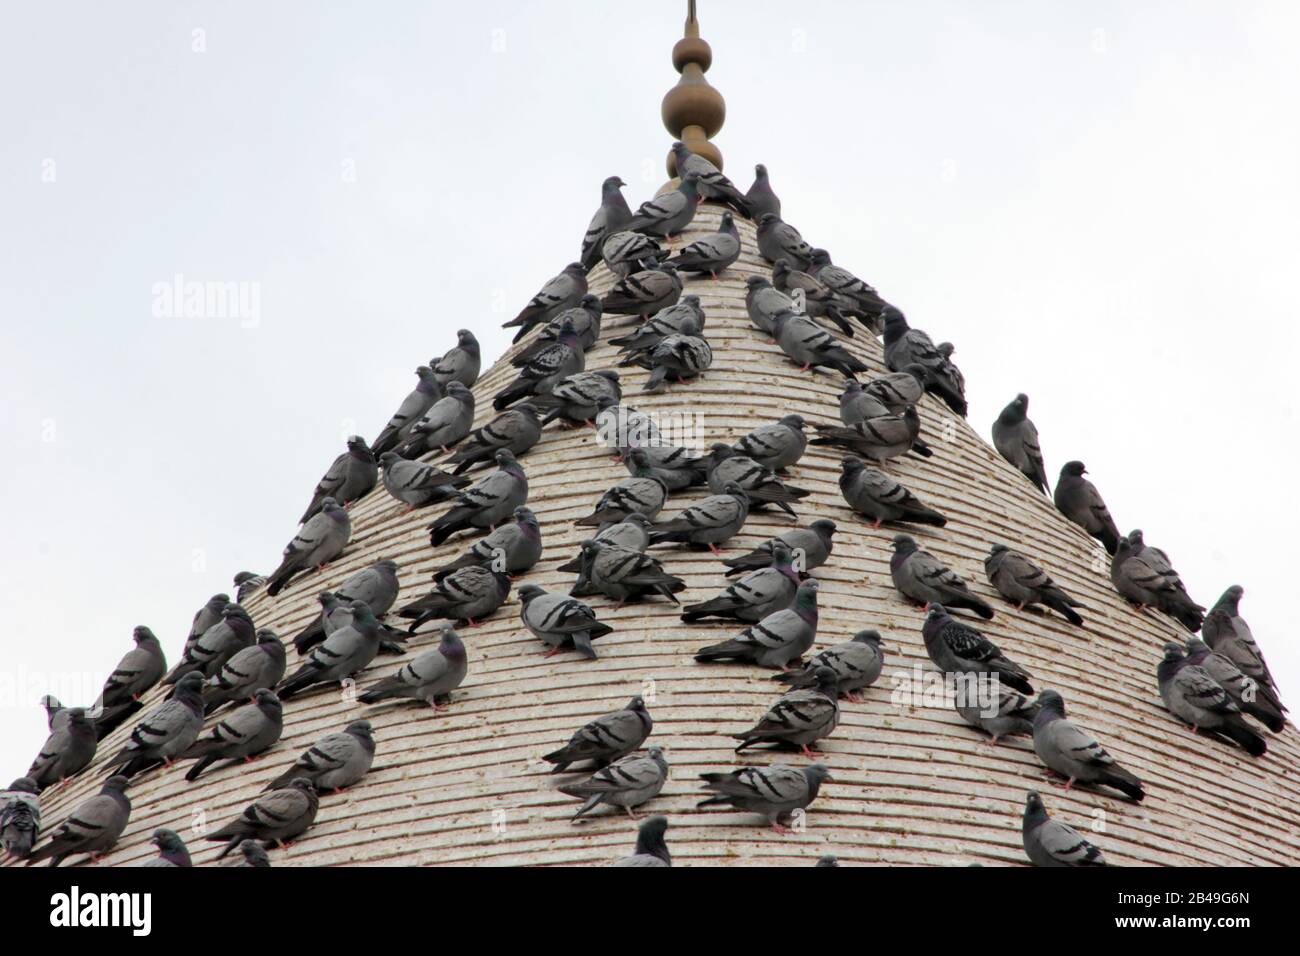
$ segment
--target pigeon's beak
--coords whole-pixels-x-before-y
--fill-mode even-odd
[[[836,782],[834,777],[829,773],[827,773],[824,778],[825,781]]]

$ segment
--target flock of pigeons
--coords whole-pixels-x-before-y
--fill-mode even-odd
[[[178,663],[168,670],[158,638],[143,625],[92,708],[66,708],[47,698],[50,734],[27,774],[0,795],[0,840],[9,853],[34,861],[108,852],[122,833],[130,812],[129,783],[144,773],[185,760],[191,782],[216,763],[248,761],[280,739],[284,703],[296,695],[360,675],[381,652],[401,654],[407,637],[428,621],[443,621],[439,642],[360,694],[361,703],[414,699],[440,710],[467,675],[467,652],[451,621],[473,624],[495,613],[544,552],[522,460],[551,421],[595,427],[628,470],[577,523],[594,531],[561,570],[577,575],[567,595],[527,583],[518,588],[521,625],[551,649],[596,658],[595,641],[612,631],[581,598],[598,595],[615,603],[676,597],[686,586],[649,549],[671,543],[719,551],[758,509],[776,508],[790,515],[808,493],[787,477],[811,444],[843,450],[840,490],[849,509],[870,523],[943,526],[948,520],[883,470],[895,457],[934,455],[922,438],[916,405],[927,391],[964,417],[965,384],[949,343],[936,345],[872,288],[810,244],[784,219],[763,165],[744,195],[711,162],[676,143],[680,186],[630,210],[615,176],[607,180],[577,260],[548,281],[508,325],[534,341],[512,359],[518,375],[494,396],[495,418],[474,429],[480,346],[468,329],[444,356],[416,369],[417,384],[372,444],[353,436],[316,487],[297,532],[272,575],[236,575],[236,600],[217,594],[197,612]],[[787,691],[738,738],[737,751],[761,745],[812,751],[838,727],[842,697],[851,703],[882,674],[885,644],[874,629],[816,653],[818,581],[808,574],[831,559],[836,523],[820,518],[724,562],[729,583],[713,598],[680,608],[682,621],[722,620],[741,628],[734,637],[699,648],[695,660],[743,662],[770,669]],[[691,380],[709,368],[713,358],[699,296],[684,293],[684,274],[717,276],[738,260],[742,246],[735,216],[756,220],[758,253],[773,266],[771,278],[749,277],[745,304],[752,324],[803,369],[829,368],[845,376],[837,424],[809,424],[794,413],[699,455],[666,441],[655,418],[624,403],[618,370],[585,368],[605,314],[638,315],[636,328],[610,341],[622,349],[618,366],[648,369],[644,392]],[[1264,659],[1237,607],[1243,589],[1232,586],[1208,613],[1190,597],[1165,553],[1144,543],[1140,530],[1122,537],[1080,461],[1064,465],[1052,496],[1059,511],[1106,547],[1113,586],[1139,609],[1166,613],[1190,632],[1185,644],[1168,643],[1156,677],[1167,709],[1192,728],[1261,756],[1267,744],[1248,717],[1279,733],[1286,715]],[[992,619],[995,611],[953,570],[901,532],[893,538],[890,576],[903,597],[927,609],[921,634],[935,667],[959,679],[994,679],[994,707],[957,695],[956,712],[992,737],[1031,735],[1037,757],[1066,783],[1111,788],[1138,802],[1145,786],[1085,730],[1070,721],[1057,691],[1034,692],[1030,674],[954,610]],[[380,560],[319,595],[321,615],[291,640],[301,661],[290,670],[286,646],[273,630],[257,627],[241,602],[258,588],[276,596],[299,575],[324,568],[343,553],[353,533],[348,507],[380,483],[410,509],[450,503],[428,527],[432,546],[465,533],[467,550],[436,572],[429,594],[398,607],[398,564]],[[376,747],[369,722],[357,720],[303,752],[240,816],[205,837],[239,850],[246,865],[268,865],[266,846],[290,842],[313,825],[322,794],[348,788],[369,771]],[[654,721],[638,696],[622,709],[592,720],[545,758],[558,774],[581,762],[593,769],[558,790],[582,801],[576,819],[604,804],[632,812],[661,792],[669,771],[662,749],[647,745]],[[779,830],[809,807],[830,775],[824,762],[779,764],[701,775],[710,795],[699,806],[725,805],[757,814]],[[39,794],[87,768],[101,739],[141,711],[141,696],[160,681],[173,690],[138,721],[106,767],[113,774],[39,847]],[[1081,606],[1026,554],[994,543],[984,565],[989,582],[1018,612],[1040,604],[1082,628]],[[1024,811],[1024,850],[1035,865],[1102,865],[1102,851],[1048,814],[1039,794],[1029,792]],[[1026,396],[1018,395],[992,425],[997,451],[1045,494],[1050,488]],[[634,852],[615,865],[670,866],[665,816],[641,824]],[[861,384],[866,367],[843,347],[856,325],[883,338],[887,374]],[[670,253],[666,243],[689,226],[702,199],[727,205],[719,230]],[[160,828],[152,866],[189,866],[189,854],[178,833]],[[601,260],[619,279],[603,299],[588,292],[587,274]],[[671,496],[700,486],[709,492],[668,519],[659,517]],[[465,473],[492,465],[476,482]]]

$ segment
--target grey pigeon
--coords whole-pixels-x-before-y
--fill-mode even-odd
[[[814,645],[818,621],[817,596],[818,582],[812,578],[801,583],[789,608],[777,611],[745,629],[735,638],[699,649],[694,660],[701,662],[727,661],[746,662],[773,669],[784,669],[797,660]]]
[[[646,268],[630,274],[616,283],[602,299],[603,310],[610,313],[648,316],[677,302],[681,295],[683,286],[681,276],[672,265],[652,263]]]
[[[372,453],[377,456],[396,449],[405,443],[412,428],[442,396],[443,392],[431,367],[422,365],[416,369],[417,385],[403,400],[387,424],[371,445]]]
[[[513,514],[516,508],[526,503],[528,496],[528,482],[525,472],[511,451],[503,448],[494,453],[498,468],[476,484],[460,492],[453,507],[445,514],[429,525],[431,545],[436,547],[452,535],[464,530],[483,530],[492,529]]]
[[[633,853],[616,861],[612,866],[619,867],[652,867],[663,868],[672,866],[670,853],[664,839],[668,824],[667,817],[660,815],[655,815],[641,823]]]
[[[768,767],[749,767],[727,773],[708,773],[700,775],[707,789],[717,794],[697,803],[699,807],[718,805],[728,806],[763,816],[777,833],[788,834],[792,832],[781,823],[797,811],[805,810],[816,798],[823,783],[834,779],[825,763],[815,763],[805,768],[796,768],[781,763]]]
[[[401,609],[399,616],[413,619],[407,631],[412,634],[427,621],[439,619],[464,620],[471,626],[495,612],[509,594],[511,582],[505,574],[495,570],[475,565],[454,570],[436,582],[429,594]]]
[[[844,500],[854,512],[870,520],[873,528],[879,528],[882,522],[903,522],[944,527],[948,521],[943,515],[923,504],[917,497],[899,482],[879,470],[867,467],[861,459],[847,455],[841,462],[842,470],[839,485]]]
[[[999,593],[1020,610],[1038,604],[1043,604],[1065,617],[1073,625],[1082,627],[1084,620],[1074,609],[1084,607],[1062,589],[1039,567],[1023,554],[1000,544],[994,544],[984,563],[987,579]]]
[[[682,322],[681,331],[666,336],[652,347],[630,353],[619,362],[620,367],[635,365],[649,370],[650,374],[642,388],[642,393],[652,393],[661,391],[667,383],[689,381],[698,377],[712,366],[713,358],[712,348],[693,319],[689,317]]]
[[[284,644],[272,629],[262,629],[257,632],[256,643],[239,651],[226,662],[218,673],[209,678],[203,692],[205,712],[210,714],[225,704],[253,699],[259,690],[273,688],[283,678],[286,668],[286,656]]]
[[[411,460],[434,450],[447,451],[468,436],[472,430],[477,400],[471,390],[457,382],[450,382],[446,388],[446,394],[431,406],[425,414],[413,426],[400,450],[401,456]]]
[[[837,296],[819,280],[809,273],[793,267],[789,259],[782,257],[777,260],[773,268],[772,277],[773,284],[776,289],[792,298],[798,311],[805,313],[810,318],[825,318],[831,320],[846,337],[854,337],[854,328],[849,318],[858,316],[866,325],[868,319],[856,305]]]
[[[939,349],[925,331],[910,328],[903,313],[891,306],[885,308],[884,356],[886,366],[894,373],[915,364],[925,369],[926,390],[940,398],[958,415],[965,417],[968,409],[959,371]]]
[[[694,152],[680,140],[672,144],[673,163],[678,176],[696,176],[701,199],[716,201],[726,205],[742,215],[749,216],[750,210],[745,197],[710,159]]]
[[[38,838],[40,829],[40,788],[31,777],[19,777],[8,788],[0,792],[0,848],[19,859],[30,855],[32,849]]]
[[[561,793],[583,799],[585,804],[573,815],[576,820],[602,803],[625,809],[630,817],[636,818],[632,810],[658,795],[668,777],[668,766],[659,747],[650,745],[644,754],[633,753],[621,758],[582,781],[557,787]]]
[[[1159,573],[1180,596],[1175,607],[1167,611],[1179,619],[1187,627],[1194,632],[1202,626],[1205,609],[1192,600],[1180,576],[1172,566],[1168,555],[1160,549],[1145,544],[1143,533],[1140,529],[1133,529],[1127,537],[1134,554]]]
[[[647,201],[640,206],[627,225],[628,230],[671,239],[685,229],[694,218],[700,197],[698,176],[688,173],[681,178],[677,188]]]
[[[1029,479],[1046,494],[1050,492],[1036,426],[1027,418],[1028,397],[1021,392],[999,415],[992,427],[993,443],[999,454]]]
[[[882,638],[878,631],[867,629],[856,633],[851,640],[835,645],[816,654],[799,670],[777,674],[772,679],[796,688],[817,687],[819,670],[827,667],[835,678],[837,694],[857,702],[856,692],[874,684],[882,673],[884,658]]]
[[[214,724],[208,734],[195,741],[179,758],[184,759],[195,759],[196,763],[185,775],[186,781],[194,781],[210,766],[220,760],[235,762],[246,761],[266,750],[279,740],[283,729],[283,714],[281,702],[272,690],[264,688],[255,692],[254,701],[236,708]]]
[[[190,671],[179,679],[171,696],[151,710],[132,730],[125,745],[105,766],[110,769],[121,767],[120,773],[128,779],[161,763],[169,766],[176,759],[180,758],[197,738],[203,724],[204,711],[202,693],[204,678],[200,672]]]
[[[400,565],[389,559],[383,559],[350,574],[332,593],[337,607],[349,608],[354,601],[362,601],[378,619],[391,611],[400,590],[400,582],[397,573]],[[299,654],[303,654],[328,636],[331,630],[329,623],[330,616],[328,612],[313,621],[293,639],[293,643]]]
[[[286,700],[305,689],[316,685],[343,681],[366,669],[379,651],[380,625],[368,605],[361,601],[353,601],[351,605],[352,614],[350,623],[329,634],[322,643],[313,648],[305,661],[297,670],[278,685],[277,692],[282,700]]]
[[[995,701],[987,692],[981,700],[980,686],[967,683],[963,686],[959,685],[954,696],[955,711],[969,724],[990,734],[990,745],[994,747],[1003,736],[1028,736],[1033,734],[1033,721],[1040,708],[1035,700],[999,682],[996,688],[997,696]],[[993,689],[990,684],[984,686],[989,689]]]
[[[452,690],[460,686],[467,674],[467,656],[465,646],[452,626],[448,624],[443,627],[439,645],[406,663],[394,674],[378,682],[358,698],[363,703],[374,703],[395,699],[413,699],[429,705],[435,712],[441,709],[440,701],[449,697]]]
[[[105,681],[98,698],[92,709],[95,719],[97,733],[103,737],[141,709],[140,698],[166,675],[165,657],[159,641],[149,628],[142,625],[133,630],[134,647],[124,655]]]
[[[234,577],[233,582],[236,586],[236,602],[242,602],[246,598],[251,596],[258,589],[266,584],[266,576],[248,571],[240,571]]]
[[[130,816],[131,803],[125,792],[128,782],[127,776],[115,775],[105,780],[98,794],[81,802],[55,832],[47,843],[28,857],[28,866],[49,858],[52,866],[58,866],[66,857],[76,854],[89,854],[92,861],[97,861],[115,844],[125,828]]]
[[[720,553],[718,545],[725,543],[743,527],[749,515],[750,501],[748,494],[735,481],[727,484],[721,494],[714,494],[683,510],[676,518],[652,525],[651,543],[677,542],[707,546],[715,555]]]
[[[589,659],[597,658],[592,641],[612,632],[613,629],[597,620],[591,608],[569,596],[547,592],[536,585],[527,585],[518,590],[521,603],[520,619],[526,628],[552,649],[546,656],[551,656],[570,646]]]
[[[888,305],[873,287],[847,270],[833,264],[829,253],[823,249],[813,249],[812,262],[807,270],[808,274],[817,280],[834,295],[836,301],[852,309],[874,333],[878,331],[879,319]]]
[[[767,167],[758,163],[755,167],[755,180],[745,195],[750,211],[750,215],[756,220],[766,213],[771,213],[779,218],[781,213],[781,201],[771,187]]]
[[[337,793],[359,781],[372,766],[376,747],[370,722],[364,720],[356,720],[349,723],[343,731],[326,735],[298,757],[292,766],[273,780],[264,790],[278,790],[289,786],[296,779],[304,779],[312,783],[319,792],[331,791]]]
[[[580,761],[593,761],[602,765],[610,763],[636,750],[648,737],[653,726],[653,721],[642,697],[638,695],[632,698],[624,708],[596,718],[575,731],[565,746],[543,756],[544,760],[555,765],[551,773],[563,773],[573,763]]]
[[[543,426],[560,417],[572,424],[592,424],[603,404],[616,404],[621,400],[622,391],[619,373],[612,369],[572,374],[557,382],[548,395],[537,396],[532,403],[546,414],[540,419]]]
[[[706,484],[708,471],[707,466],[707,458],[697,455],[691,450],[665,443],[647,445],[642,448],[647,456],[652,474],[662,480],[670,492],[679,491],[692,486]],[[632,465],[631,458],[624,456],[624,462],[631,470]]]
[[[1193,665],[1202,667],[1225,691],[1242,712],[1260,721],[1273,733],[1281,733],[1285,726],[1285,710],[1268,689],[1261,690],[1254,680],[1243,673],[1236,663],[1224,654],[1211,650],[1204,641],[1194,637],[1186,641],[1188,661]]]
[[[271,866],[269,858],[264,845],[256,840],[249,838],[240,841],[238,845],[242,859],[235,865],[247,867],[258,867],[263,868]]]
[[[223,609],[221,620],[208,629],[195,643],[186,648],[181,659],[163,679],[164,684],[174,684],[186,673],[197,669],[205,678],[216,674],[235,653],[255,643],[256,631],[252,619],[241,605],[229,604]]]
[[[1234,663],[1246,677],[1255,682],[1257,695],[1268,697],[1269,702],[1284,713],[1286,709],[1281,703],[1276,683],[1246,621],[1239,614],[1239,603],[1245,591],[1240,585],[1233,585],[1226,590],[1206,616],[1201,633],[1208,646]]]
[[[611,344],[620,346],[626,353],[652,348],[669,335],[681,332],[684,323],[689,319],[694,320],[697,329],[702,331],[706,324],[706,315],[700,304],[699,295],[687,294],[673,305],[660,310],[637,326],[631,333],[610,340]]]
[[[307,830],[315,820],[319,807],[319,799],[316,789],[308,779],[296,778],[287,787],[262,795],[244,809],[240,817],[204,838],[208,840],[227,843],[217,858],[222,858],[243,841],[253,839],[283,846]]]
[[[585,356],[572,319],[565,317],[557,339],[534,353],[530,359],[520,367],[516,379],[504,387],[494,398],[493,407],[499,411],[523,399],[538,395],[549,394],[554,385],[568,376],[585,370]]]
[[[1189,597],[1161,555],[1148,548],[1143,553],[1128,537],[1120,537],[1112,559],[1110,572],[1111,580],[1120,594],[1139,608],[1153,607],[1171,616],[1192,632],[1199,630],[1203,622],[1203,609]]]
[[[804,574],[825,564],[833,550],[833,537],[837,529],[835,522],[829,519],[821,519],[811,522],[807,528],[793,528],[782,532],[745,555],[724,560],[724,564],[728,567],[727,576],[733,576],[769,566],[777,542],[781,543],[790,549],[795,570]]]
[[[630,230],[624,230],[611,235],[605,240],[601,248],[602,257],[606,266],[618,279],[622,279],[635,272],[641,271],[654,262],[661,261],[665,256],[665,250],[662,244],[652,236]]]
[[[987,675],[1025,694],[1033,693],[1029,672],[1009,658],[979,630],[951,617],[942,604],[932,602],[921,630],[927,652],[938,669],[947,675]]]
[[[599,526],[619,522],[629,514],[640,513],[652,520],[658,515],[668,497],[668,491],[662,479],[656,476],[651,468],[647,454],[644,449],[632,449],[628,454],[632,476],[618,482],[603,494],[592,513],[574,521],[577,526]]]
[[[512,576],[523,574],[536,565],[543,552],[540,528],[536,517],[532,510],[522,505],[514,509],[511,521],[500,525],[472,545],[457,559],[437,570],[434,575],[435,581],[461,568],[473,566],[485,567]]]
[[[163,867],[167,868],[182,867],[191,867],[192,863],[188,849],[181,838],[175,831],[165,828],[160,828],[154,831],[150,841],[159,851],[158,855],[138,865],[145,867]]]
[[[816,426],[819,435],[810,442],[815,445],[839,447],[877,463],[883,463],[912,451],[923,457],[931,457],[932,453],[919,439],[920,427],[919,415],[915,407],[910,407],[898,415],[886,415],[865,420],[848,427],[820,424]]]
[[[470,479],[451,475],[431,464],[403,458],[395,452],[387,451],[380,456],[383,485],[390,495],[407,506],[407,511],[455,498],[459,490],[470,484]]]
[[[732,214],[729,210],[722,215],[719,231],[708,234],[686,245],[666,262],[681,271],[691,273],[708,274],[714,278],[738,260],[741,250],[741,240]]]
[[[65,712],[68,718],[49,734],[27,772],[26,776],[35,781],[38,787],[43,789],[75,775],[87,766],[95,756],[98,740],[94,719],[82,708],[68,708]]]
[[[840,866],[837,857],[832,854],[825,854],[820,857],[815,865],[815,868],[836,868]]]
[[[520,327],[513,340],[517,342],[536,325],[548,322],[562,311],[577,306],[588,292],[587,269],[580,261],[569,264],[558,274],[547,281],[515,318],[503,324],[505,328]]]
[[[1229,738],[1255,757],[1263,756],[1267,749],[1266,741],[1245,719],[1240,708],[1225,689],[1204,667],[1189,660],[1179,644],[1170,641],[1164,645],[1164,656],[1157,668],[1158,689],[1162,700],[1169,711],[1192,729],[1212,736]]]
[[[862,386],[864,395],[881,403],[890,413],[897,414],[918,403],[925,393],[926,374],[924,366],[913,362],[905,366],[898,371],[885,374],[872,379]]]
[[[779,543],[773,548],[772,561],[769,567],[750,572],[727,586],[720,595],[707,601],[685,606],[680,614],[685,623],[693,623],[706,618],[730,619],[746,623],[758,622],[772,613],[790,606],[799,585],[799,579],[791,564],[792,554],[785,544]]]
[[[1046,767],[1067,780],[1067,791],[1075,782],[1112,787],[1139,803],[1145,795],[1142,783],[1137,777],[1118,764],[1110,754],[1086,731],[1066,719],[1063,697],[1054,690],[1043,690],[1038,697],[1040,709],[1033,721],[1033,743],[1035,752]]]
[[[473,387],[477,380],[481,366],[481,353],[480,346],[472,331],[465,328],[457,331],[457,345],[449,350],[439,359],[430,361],[437,382],[443,388],[444,394],[449,393],[451,383],[456,382],[468,389]]]
[[[1102,852],[1074,829],[1049,817],[1038,792],[1030,791],[1027,795],[1022,826],[1022,838],[1026,855],[1033,865],[1041,867],[1075,867],[1106,866]]]
[[[774,318],[772,331],[777,344],[788,357],[805,371],[819,367],[834,369],[849,378],[854,378],[855,374],[868,371],[868,367],[845,349],[834,335],[819,326],[810,318],[787,311],[779,314]]]
[[[759,426],[733,444],[737,451],[773,471],[780,471],[796,464],[805,452],[808,441],[804,431],[806,423],[802,415],[792,414],[783,417],[776,422]]]
[[[512,367],[521,368],[528,366],[540,355],[560,340],[567,327],[572,327],[572,334],[578,348],[585,352],[594,346],[599,339],[602,321],[602,308],[599,296],[589,293],[582,298],[579,305],[560,313],[539,331],[532,344],[518,352],[511,360]]]
[[[320,511],[304,524],[285,549],[281,563],[268,579],[267,594],[274,597],[284,589],[298,573],[314,568],[321,569],[342,555],[351,537],[351,522],[347,511],[331,497],[326,497],[321,505]]]
[[[987,620],[994,616],[993,609],[981,598],[971,592],[963,578],[929,553],[919,548],[915,540],[907,535],[896,535],[893,540],[894,553],[890,561],[891,576],[896,588],[906,597],[920,605],[939,604],[972,611]]]
[[[649,555],[593,539],[584,543],[582,547],[586,562],[587,576],[591,587],[620,604],[657,594],[679,604],[675,593],[685,589],[685,583],[679,578],[665,572],[661,563]]]
[[[639,513],[631,513],[619,522],[607,525],[598,532],[594,539],[632,551],[641,552],[645,551],[649,543],[649,519]],[[574,597],[596,592],[584,589],[589,586],[588,573],[584,571],[585,556],[581,548],[576,557],[557,568],[559,572],[580,574],[580,582],[570,592]]]
[[[757,744],[764,743],[797,747],[807,756],[816,756],[809,745],[830,735],[838,724],[840,715],[838,702],[837,675],[831,667],[821,666],[814,671],[814,687],[794,689],[783,695],[759,720],[751,729],[731,735],[742,742],[735,748],[737,752]]]
[[[746,280],[746,309],[752,324],[775,341],[775,324],[777,317],[787,312],[793,313],[795,309],[793,299],[774,288],[770,280],[762,276],[749,276]]]
[[[601,188],[601,203],[591,220],[583,237],[579,262],[588,272],[599,259],[602,245],[607,238],[623,229],[631,218],[631,211],[620,190],[627,185],[618,175],[605,178]]]
[[[541,424],[536,413],[536,407],[529,403],[523,403],[501,413],[483,426],[472,431],[446,463],[456,465],[453,474],[462,474],[476,464],[492,461],[499,450],[507,450],[515,456],[521,456],[535,445],[541,435]]]
[[[219,593],[211,597],[195,614],[192,620],[192,625],[184,646],[183,653],[189,649],[206,631],[222,619],[222,611],[231,601],[227,594]]]
[[[611,402],[602,406],[596,417],[595,424],[599,441],[603,446],[615,448],[621,456],[634,447],[653,448],[663,443],[663,437],[657,422],[652,415],[644,413],[629,405]]]
[[[1094,484],[1082,476],[1087,472],[1084,464],[1079,461],[1066,462],[1062,468],[1053,496],[1056,507],[1067,518],[1103,544],[1108,554],[1115,554],[1120,536],[1116,525]]]
[[[798,230],[773,213],[766,213],[758,218],[757,243],[759,254],[768,262],[773,264],[784,258],[801,270],[808,268],[812,261],[812,248],[802,237]]]
[[[335,460],[315,488],[312,499],[299,521],[304,524],[320,511],[325,499],[333,500],[346,506],[368,494],[376,485],[378,478],[378,464],[373,453],[360,436],[352,436],[347,441],[347,450]]]
[[[768,504],[774,504],[792,517],[796,516],[791,504],[808,496],[810,492],[806,489],[787,484],[771,470],[726,443],[715,443],[711,447],[707,461],[709,489],[716,494],[722,494],[727,486],[733,484],[744,490],[753,508],[758,508]]]

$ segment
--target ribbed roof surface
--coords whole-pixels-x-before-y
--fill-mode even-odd
[[[601,596],[589,600],[615,632],[597,642],[599,661],[548,650],[520,626],[517,595],[484,624],[460,630],[469,649],[469,675],[446,712],[436,715],[418,705],[366,707],[324,690],[289,701],[281,743],[253,765],[210,771],[193,786],[183,781],[184,765],[148,773],[131,786],[134,816],[108,862],[124,865],[154,855],[147,838],[160,825],[180,831],[200,864],[218,851],[189,829],[200,812],[210,829],[224,824],[316,738],[364,715],[374,724],[378,750],[373,771],[349,792],[324,796],[316,825],[293,848],[272,852],[273,864],[568,864],[608,862],[631,851],[637,825],[606,807],[576,826],[569,821],[579,802],[558,792],[540,755],[562,744],[579,724],[645,694],[673,775],[661,795],[638,811],[669,815],[668,842],[677,864],[807,864],[829,851],[846,863],[945,864],[1024,862],[1019,826],[1026,789],[1042,789],[1051,814],[1082,830],[1104,813],[1095,841],[1115,864],[1300,864],[1300,749],[1294,727],[1268,739],[1269,753],[1258,761],[1227,745],[1192,735],[1161,707],[1153,675],[1165,640],[1185,636],[1161,615],[1136,613],[1114,592],[1087,536],[1063,518],[969,426],[927,395],[920,409],[933,459],[899,458],[886,469],[950,520],[947,528],[910,530],[920,544],[956,568],[997,610],[996,619],[978,626],[1035,676],[1035,687],[1061,690],[1071,714],[1148,785],[1142,805],[1088,791],[1050,788],[1027,740],[1013,739],[991,748],[949,708],[903,708],[890,703],[890,674],[928,663],[920,632],[923,612],[905,604],[889,582],[890,527],[874,531],[851,513],[838,494],[839,450],[811,447],[789,480],[814,492],[797,508],[801,523],[828,516],[840,524],[831,561],[814,573],[821,582],[818,650],[871,626],[886,635],[886,673],[860,704],[844,702],[838,731],[820,744],[834,775],[808,813],[805,832],[781,838],[748,814],[697,809],[699,772],[806,758],[753,752],[736,759],[730,734],[750,725],[778,695],[769,673],[750,666],[696,664],[694,650],[740,629],[726,624],[682,625],[675,607],[661,600],[616,609]],[[625,401],[650,412],[686,411],[702,416],[705,443],[732,439],[794,410],[812,421],[837,421],[838,375],[802,373],[749,324],[744,305],[745,277],[770,271],[757,255],[753,224],[740,220],[745,253],[720,279],[690,279],[686,290],[701,296],[716,363],[701,380],[653,397],[637,395],[646,372],[623,369]],[[425,527],[445,505],[409,513],[381,487],[352,508],[354,537],[346,555],[324,573],[303,575],[275,600],[260,593],[246,603],[256,622],[291,638],[317,611],[316,594],[385,556],[402,564],[399,606],[427,592],[431,571],[457,556],[473,539],[460,536],[431,550]],[[572,577],[555,573],[588,534],[572,525],[625,470],[596,444],[593,430],[552,426],[522,459],[546,545],[545,557],[523,581],[566,591]],[[981,562],[995,541],[1021,548],[1088,607],[1086,632],[1053,615],[1014,611],[986,583]],[[709,598],[724,586],[723,564],[709,553],[659,547],[668,569],[689,583],[682,603]],[[119,747],[129,724],[102,743],[96,762],[71,783],[44,797],[46,834],[104,780],[102,765]],[[793,525],[776,511],[759,511],[729,546],[734,555]],[[491,396],[514,376],[506,356],[476,385],[480,424],[491,416]],[[607,316],[601,343],[587,354],[588,370],[614,366],[616,350],[606,342],[633,321]],[[874,369],[883,372],[880,343],[861,331],[847,346]],[[721,208],[706,204],[678,245],[717,228]],[[360,678],[361,688],[396,669],[404,659],[380,656]],[[1005,376],[1008,396],[1017,389],[1008,369],[967,369],[967,375]],[[601,265],[592,273],[592,291],[605,292],[612,278]],[[436,630],[413,639],[407,658],[436,641]],[[675,494],[665,515],[703,493]]]

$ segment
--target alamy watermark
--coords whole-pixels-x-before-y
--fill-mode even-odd
[[[261,283],[257,281],[209,281],[189,280],[181,273],[176,273],[170,281],[156,281],[151,288],[153,316],[157,318],[183,319],[237,319],[241,328],[256,328],[260,323]]]

